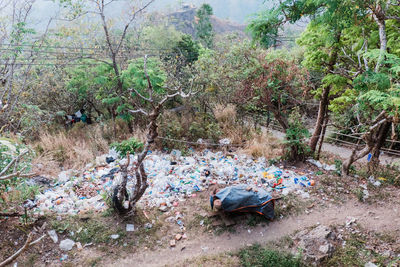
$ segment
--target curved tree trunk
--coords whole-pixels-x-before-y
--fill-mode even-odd
[[[313,153],[315,152],[322,130],[325,117],[328,112],[328,107],[330,102],[329,95],[331,87],[326,85],[323,90],[320,101],[317,119],[312,137],[310,139],[310,148]],[[337,61],[339,49],[339,44],[341,36],[341,32],[338,32],[335,37],[335,44],[331,53],[329,61],[327,68],[327,74],[331,73],[334,69],[335,65]]]
[[[375,162],[379,157],[379,153],[382,146],[385,140],[390,128],[390,124],[392,123],[392,117],[387,117],[384,110],[375,120],[367,133],[363,134],[363,138],[366,143],[365,147],[362,150],[358,151],[356,146],[352,152],[351,156],[347,160],[343,162],[342,169],[342,175],[346,176],[349,175],[351,165],[358,160],[368,155],[372,151],[376,155]],[[379,165],[379,159],[378,162]]]
[[[124,166],[121,167],[122,181],[120,185],[114,189],[113,196],[113,204],[115,208],[118,212],[122,214],[126,213],[132,209],[144,194],[148,186],[147,179],[148,178],[144,168],[144,161],[150,148],[151,144],[153,144],[158,135],[157,129],[158,127],[157,123],[157,119],[161,111],[162,104],[158,104],[149,115],[150,122],[147,128],[148,131],[146,143],[142,151],[138,156],[136,164],[134,171],[136,180],[132,193],[133,194],[129,196],[127,189],[128,173],[129,173],[128,169],[130,161],[129,160],[129,154],[127,155],[128,159],[128,163]],[[128,201],[128,205],[123,205]]]
[[[380,161],[379,158],[381,150],[385,142],[387,136],[390,130],[391,124],[390,122],[386,122],[380,127],[377,139],[377,141],[371,151],[372,157],[370,161],[368,163],[368,174],[372,174],[376,171],[379,166]]]

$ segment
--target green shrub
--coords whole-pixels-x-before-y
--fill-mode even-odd
[[[287,267],[306,266],[299,257],[296,257],[289,253],[272,250],[267,248],[263,248],[259,245],[253,245],[253,246],[243,249],[239,253],[239,255],[242,266],[247,267]]]
[[[121,156],[125,156],[128,152],[133,155],[134,153],[143,148],[144,144],[139,141],[135,138],[131,138],[120,142],[116,142],[111,144],[110,147],[113,148],[118,152],[119,152]]]
[[[303,121],[298,108],[295,108],[289,117],[289,127],[286,131],[285,150],[286,151],[285,156],[288,160],[295,161],[304,161],[310,152],[309,148],[305,142],[306,138],[310,135],[308,130],[304,125]]]

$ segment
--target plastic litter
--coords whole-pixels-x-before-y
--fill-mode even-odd
[[[70,239],[66,239],[61,241],[59,247],[60,245],[60,249],[64,251],[68,251],[72,249],[75,244],[76,243],[72,240]]]
[[[131,232],[135,231],[135,228],[133,224],[127,224],[126,226],[126,230],[127,232]]]
[[[48,234],[55,244],[56,243],[58,242],[58,236],[55,230],[50,230],[49,229]]]
[[[149,186],[138,205],[153,207],[159,207],[163,212],[182,204],[186,199],[191,197],[213,185],[217,184],[229,186],[242,184],[261,188],[269,193],[277,191],[285,195],[293,191],[300,191],[299,194],[314,184],[306,174],[298,175],[293,171],[283,169],[273,165],[269,167],[265,158],[255,159],[249,156],[241,154],[232,154],[224,155],[223,151],[215,152],[207,150],[200,152],[193,152],[188,156],[183,156],[180,150],[173,150],[170,154],[157,151],[151,151],[144,162],[144,166],[147,173]],[[127,159],[119,159],[112,154],[114,161],[107,164],[88,168],[80,172],[70,170],[60,173],[58,181],[36,197],[34,212],[43,213],[49,212],[61,214],[82,214],[91,211],[102,212],[108,208],[104,200],[106,195],[111,193],[113,189],[121,180],[120,166],[125,163]],[[135,177],[128,177],[128,189],[134,188]],[[136,157],[131,154],[131,162],[135,163]],[[107,154],[104,158],[111,156]]]

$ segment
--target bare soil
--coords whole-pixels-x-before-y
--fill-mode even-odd
[[[125,258],[117,261],[105,261],[103,266],[160,266],[169,265],[174,266],[188,259],[204,256],[215,255],[229,251],[233,252],[248,245],[256,243],[265,244],[279,239],[296,231],[318,224],[330,225],[343,224],[351,217],[356,218],[359,223],[366,229],[379,232],[392,232],[397,234],[396,238],[400,237],[400,204],[388,204],[387,206],[362,204],[354,200],[348,202],[343,205],[322,209],[317,209],[308,214],[304,214],[299,216],[293,216],[267,224],[268,225],[251,228],[244,226],[238,227],[235,233],[224,233],[218,236],[203,235],[199,236],[192,236],[186,241],[181,243],[175,248],[158,249],[154,251],[142,251],[134,255],[129,255]]]

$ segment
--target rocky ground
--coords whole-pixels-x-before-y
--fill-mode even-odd
[[[133,266],[204,266],[208,265],[237,266],[253,266],[258,264],[250,261],[259,258],[259,254],[269,250],[287,253],[299,258],[304,265],[335,266],[364,266],[365,264],[383,266],[399,264],[400,250],[397,240],[400,232],[399,199],[399,190],[394,185],[397,179],[388,171],[382,171],[380,176],[375,178],[363,175],[363,170],[359,169],[353,178],[341,178],[334,170],[325,170],[334,163],[332,157],[326,156],[322,160],[326,165],[320,166],[314,162],[292,166],[282,162],[282,169],[295,172],[299,176],[306,174],[315,181],[315,186],[282,194],[282,190],[272,190],[276,197],[281,197],[276,204],[276,220],[269,222],[259,215],[245,214],[233,215],[213,212],[209,206],[209,194],[217,187],[225,187],[225,184],[212,183],[198,191],[186,196],[184,201],[172,201],[167,205],[141,205],[132,216],[120,217],[107,207],[97,211],[89,210],[72,214],[61,212],[42,213],[38,212],[27,213],[26,218],[13,217],[3,218],[0,222],[1,259],[8,257],[24,244],[28,233],[34,230],[35,237],[46,236],[41,242],[25,251],[17,260],[17,266]],[[43,187],[48,186],[47,181],[42,179]]]

